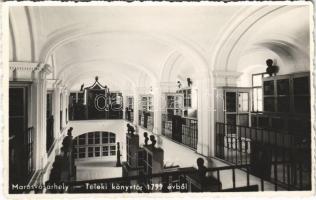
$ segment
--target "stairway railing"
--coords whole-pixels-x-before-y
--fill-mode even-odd
[[[154,174],[143,176],[139,175],[135,176],[122,177],[106,179],[101,179],[82,181],[75,181],[67,182],[68,190],[64,192],[73,193],[111,193],[134,192],[201,192],[206,191],[221,192],[230,191],[228,192],[237,191],[256,191],[260,190],[264,192],[266,184],[275,185],[275,191],[280,187],[276,183],[266,182],[265,179],[257,177],[256,183],[252,180],[250,185],[250,180],[251,176],[250,171],[250,165],[235,165],[233,166],[227,166],[211,168],[207,168],[206,170],[209,175],[203,180],[199,175],[199,171],[194,168],[178,168],[174,171]],[[226,182],[232,183],[231,187],[223,189],[222,186],[222,178]],[[225,172],[231,173],[231,180],[227,180],[227,173]]]

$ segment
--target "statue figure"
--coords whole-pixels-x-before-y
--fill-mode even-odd
[[[191,86],[193,83],[191,79],[189,78],[187,78],[187,81],[188,87],[192,87]]]
[[[80,90],[81,91],[83,91],[84,87],[84,84],[82,84]]]
[[[181,82],[179,81],[177,81],[178,87],[180,90],[181,86]]]
[[[198,171],[197,169],[197,174],[200,180],[200,183],[202,187],[201,188],[202,191],[205,191],[206,186],[208,185],[206,176],[207,170],[207,169],[204,165],[204,159],[202,158],[198,158],[197,161]]]
[[[67,132],[67,136],[64,138],[62,143],[64,151],[66,156],[70,155],[69,154],[72,150],[72,133],[73,127],[70,127]]]
[[[147,132],[144,132],[144,135],[143,133],[145,140],[144,142],[146,147],[148,144],[149,136],[148,138],[148,133]]]
[[[127,132],[133,135],[135,131],[134,127],[129,124],[127,124]]]
[[[204,165],[204,159],[202,158],[198,158],[197,161],[198,170],[198,174],[200,178],[205,178],[206,176],[206,171],[207,173],[206,169],[207,169]]]
[[[273,65],[273,61],[272,59],[268,59],[267,58],[266,63],[268,67],[266,69],[266,73],[268,73],[271,78],[272,75],[276,76],[276,75],[279,71],[279,67],[275,65]]]
[[[151,146],[154,147],[155,147],[156,141],[156,140],[154,135],[150,135]]]
[[[121,163],[120,156],[121,158],[120,148],[120,144],[121,143],[117,142],[117,158],[116,167],[118,167],[122,166]]]

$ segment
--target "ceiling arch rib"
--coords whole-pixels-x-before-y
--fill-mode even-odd
[[[46,62],[47,58],[56,50],[60,47],[68,43],[79,39],[84,36],[88,35],[97,34],[111,34],[115,37],[120,34],[128,35],[128,37],[132,37],[132,34],[142,38],[146,37],[151,39],[156,42],[160,42],[178,50],[192,60],[191,62],[194,63],[198,71],[200,71],[201,76],[208,76],[209,72],[208,66],[205,54],[201,52],[201,51],[197,46],[185,39],[160,33],[158,34],[139,31],[111,31],[90,29],[85,27],[84,29],[80,29],[76,28],[76,30],[70,31],[69,30],[63,33],[59,33],[52,37],[52,39],[47,42],[41,52],[40,58],[42,62]]]
[[[215,47],[212,48],[212,44],[213,38],[210,38],[208,44],[209,49],[206,51],[208,51],[208,55],[210,55],[209,60],[210,65],[216,67],[216,60],[225,45],[225,42],[227,42],[227,38],[231,37],[233,33],[241,24],[245,22],[245,20],[260,10],[264,8],[265,7],[254,7],[256,8],[244,6],[246,7],[239,8],[241,9],[233,15],[228,22],[225,23],[221,31],[217,36],[215,40],[214,41],[216,42]],[[245,16],[246,17],[241,17],[241,16]]]
[[[181,53],[177,52],[179,51],[174,51],[169,55],[163,65],[160,76],[160,80],[163,82],[169,82],[170,80],[170,72],[172,69],[176,61],[181,57]]]
[[[228,46],[224,42],[215,54],[214,64],[218,70],[225,68],[225,70],[237,70],[236,65],[242,57],[256,45],[258,47],[261,43],[261,48],[273,51],[281,57],[288,56],[289,58],[294,57],[292,65],[298,63],[304,63],[299,65],[305,65],[309,66],[307,55],[309,51],[307,45],[301,45],[309,42],[301,41],[301,38],[294,38],[301,34],[298,34],[298,31],[305,30],[308,34],[309,30],[305,27],[308,21],[308,7],[300,6],[296,7],[286,6],[279,6],[271,7],[271,6],[262,9],[250,18],[242,23],[229,37],[225,38],[226,43],[229,42]],[[296,59],[301,56],[292,56],[295,54],[303,55],[304,61]],[[288,24],[289,19],[292,19],[293,24]],[[266,41],[270,41],[270,45],[264,44]],[[302,16],[302,20],[298,17],[296,16]],[[304,39],[308,39],[308,37],[301,37]],[[299,52],[293,54],[290,52]],[[277,37],[279,41],[275,41]]]
[[[16,39],[14,27],[12,23],[12,19],[13,18],[9,17],[10,37],[10,61],[15,61],[17,60],[16,53],[17,55]]]
[[[261,19],[268,16],[278,10],[285,6],[266,6],[264,7],[255,8],[254,10],[250,9],[250,13],[241,21],[234,21],[225,32],[220,36],[218,44],[214,54],[214,60],[213,58],[214,65],[218,70],[222,70],[224,68],[228,70],[228,63],[231,56],[233,50],[241,39],[249,30],[252,27]],[[229,68],[230,71],[234,69],[234,67]]]
[[[79,60],[71,62],[70,62],[62,66],[61,71],[57,73],[57,78],[65,78],[69,75],[72,76],[74,72],[80,70],[79,66],[88,67],[86,66],[90,67],[88,69],[90,70],[94,68],[99,69],[99,66],[114,66],[110,69],[113,70],[117,69],[120,67],[124,68],[125,66],[125,70],[129,71],[130,70],[134,71],[136,74],[140,72],[143,72],[147,74],[154,81],[158,80],[157,79],[156,75],[149,70],[145,67],[138,64],[127,61],[120,61],[109,59],[104,59],[106,58],[102,59],[83,60]],[[82,68],[81,70],[87,70],[83,68]]]
[[[27,20],[30,39],[30,43],[31,57],[31,61],[34,62],[35,60],[36,51],[35,40],[36,42],[35,34],[38,33],[34,30],[35,28],[35,26],[33,26],[33,22],[34,22],[33,18],[34,18],[32,14],[34,13],[32,12],[30,12],[29,7],[24,7],[25,9],[26,16]]]

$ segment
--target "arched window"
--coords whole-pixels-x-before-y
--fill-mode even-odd
[[[108,132],[96,131],[98,132],[91,132],[83,134],[73,139],[74,140],[73,145],[74,143],[74,157],[77,159],[84,158],[99,157],[103,157],[116,156],[116,136],[114,133]]]

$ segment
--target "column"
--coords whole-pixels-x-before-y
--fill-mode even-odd
[[[67,105],[66,107],[67,101],[67,89],[65,85],[64,84],[62,91],[62,100],[63,98],[62,105],[62,112],[63,116],[62,121],[62,126],[63,128],[66,127],[66,109]]]
[[[154,127],[153,132],[156,134],[161,134],[162,118],[162,97],[163,99],[161,87],[160,83],[158,83],[153,86],[153,98],[154,116]]]
[[[36,164],[35,162],[36,169],[42,169],[47,161],[46,142],[46,106],[47,102],[46,97],[47,93],[46,82],[46,75],[50,73],[50,66],[45,64],[39,64],[39,65],[36,70],[38,71],[37,76],[34,82],[35,83],[36,93],[36,126],[36,134],[34,142],[35,141],[36,145],[35,149],[36,153]]]
[[[198,137],[197,152],[205,156],[214,156],[215,144],[215,138],[213,117],[214,115],[213,111],[214,109],[213,91],[211,86],[212,86],[210,79],[206,76],[205,77],[201,77],[196,81],[198,90],[197,92],[198,98]]]
[[[60,118],[60,111],[59,113],[60,107],[60,90],[61,92],[60,80],[56,80],[55,84],[54,85],[54,98],[53,96],[54,102],[54,135],[55,139],[58,139],[60,136]]]
[[[140,95],[136,87],[134,91],[133,90],[134,104],[134,114],[133,112],[134,118],[134,124],[137,125],[138,125],[139,117],[139,109],[141,101],[139,95]]]

